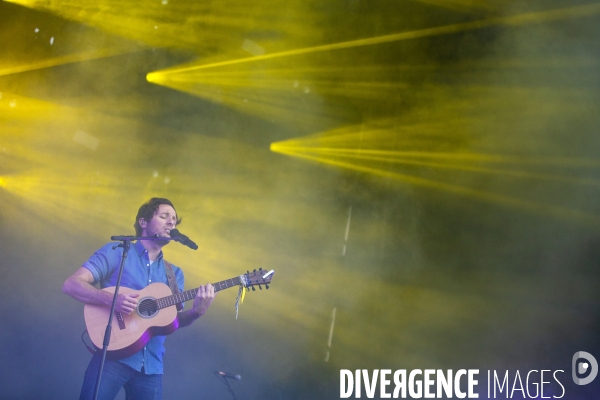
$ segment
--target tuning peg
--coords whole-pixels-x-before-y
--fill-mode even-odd
[[[258,285],[260,290],[262,290],[262,286],[260,284]]]
[[[251,274],[250,273],[247,269],[247,274]]]
[[[265,285],[267,290],[269,289],[269,285],[267,284]]]
[[[258,270],[254,269],[253,272],[256,272]]]
[[[255,287],[253,285],[252,287],[252,291],[255,291]]]
[[[260,266],[259,271],[262,271],[262,267],[261,268]]]

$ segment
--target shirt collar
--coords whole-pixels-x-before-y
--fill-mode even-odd
[[[143,255],[146,250],[146,249],[143,245],[141,240],[138,240],[134,245],[134,247],[140,257]],[[162,259],[163,255],[162,249],[157,257],[157,261],[158,260]]]

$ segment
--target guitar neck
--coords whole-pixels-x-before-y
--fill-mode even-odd
[[[158,308],[160,309],[172,306],[181,303],[186,302],[195,298],[199,289],[200,288],[197,288],[182,292],[177,294],[157,299]],[[216,292],[232,287],[242,284],[240,277],[233,278],[218,282],[213,284]]]

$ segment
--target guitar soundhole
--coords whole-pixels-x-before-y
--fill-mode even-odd
[[[140,301],[137,308],[137,311],[140,316],[144,318],[149,318],[155,316],[158,311],[158,306],[156,300],[151,298],[145,298]]]

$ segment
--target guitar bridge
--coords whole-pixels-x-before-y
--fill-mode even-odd
[[[123,330],[126,328],[125,325],[123,317],[121,312],[116,312],[117,321],[120,329]]]

